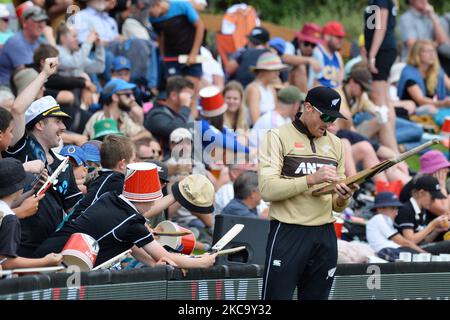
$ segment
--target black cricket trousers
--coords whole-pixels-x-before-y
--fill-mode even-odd
[[[331,223],[320,226],[306,226],[282,223],[273,219],[270,224],[270,230],[267,244],[262,296],[262,300],[292,300],[294,291],[297,286],[299,300],[327,300],[333,283],[337,260],[337,240],[333,224]]]

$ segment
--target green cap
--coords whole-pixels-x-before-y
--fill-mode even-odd
[[[123,135],[123,133],[119,131],[118,126],[118,124],[116,120],[108,118],[108,119],[99,120],[95,122],[93,127],[94,129],[94,134],[93,139],[98,139],[110,134]]]
[[[278,100],[279,100],[283,103],[288,104],[292,104],[296,102],[299,102],[305,99],[306,95],[301,92],[296,86],[290,85],[280,90],[279,91],[277,95]]]

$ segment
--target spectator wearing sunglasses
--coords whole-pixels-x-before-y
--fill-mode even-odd
[[[301,30],[297,32],[295,38],[292,42],[292,46],[293,48],[289,50],[289,43],[288,45],[286,53],[294,53],[298,56],[307,57],[312,59],[313,51],[316,46],[322,42],[321,36],[322,28],[318,25],[314,23],[305,23]],[[300,65],[293,68],[290,73],[290,77],[289,82],[299,87],[302,92],[307,92],[308,85],[308,76],[312,63],[310,62],[305,65]],[[317,72],[320,72],[320,68],[319,68]]]
[[[10,13],[6,5],[4,4],[0,4],[0,47],[4,47],[3,46],[8,39],[14,35],[14,34],[10,29],[9,31],[8,25],[10,17]]]
[[[116,120],[118,123],[119,130],[124,133],[125,136],[129,137],[133,142],[143,138],[151,137],[150,132],[145,129],[142,124],[137,122],[132,119],[129,113],[133,107],[138,106],[134,98],[133,89],[137,86],[120,79],[111,79],[105,86],[100,101],[104,108],[93,114],[87,123],[83,134],[91,138],[94,136],[94,125],[97,121],[109,118]]]
[[[262,143],[259,156],[259,186],[263,200],[272,202],[269,213],[270,223],[270,230],[268,238],[262,298],[270,300],[277,299],[292,299],[295,288],[298,287],[298,299],[327,299],[333,283],[333,277],[337,262],[337,242],[333,224],[333,211],[342,212],[348,205],[354,192],[358,187],[337,182],[345,178],[345,162],[342,141],[333,134],[328,132],[328,128],[336,119],[345,117],[340,113],[341,97],[335,90],[325,87],[315,87],[308,92],[302,111],[296,115],[295,120],[276,129],[269,130]],[[311,192],[321,183],[336,183],[333,195],[313,196]]]

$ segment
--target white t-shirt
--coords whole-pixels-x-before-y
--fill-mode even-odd
[[[289,117],[282,117],[277,111],[274,110],[267,112],[260,117],[255,123],[251,131],[250,141],[253,146],[259,146],[268,130],[279,127],[292,121]]]
[[[393,236],[398,233],[394,226],[394,222],[391,218],[384,214],[378,213],[373,217],[369,220],[366,226],[366,234],[367,240],[372,249],[377,252],[384,248],[397,248],[401,246],[389,239]]]
[[[202,67],[203,73],[202,78],[210,84],[213,84],[213,77],[214,75],[222,77],[224,77],[224,72],[221,65],[216,61],[212,55],[212,53],[206,48],[201,46],[200,51],[200,55],[206,58],[206,60],[202,63]]]

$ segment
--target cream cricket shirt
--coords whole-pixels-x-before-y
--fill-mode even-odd
[[[336,167],[339,178],[344,179],[345,177],[343,145],[338,137],[328,132],[325,136],[318,138],[309,138],[309,132],[299,119],[290,123],[269,131],[263,140],[259,152],[259,166],[258,171],[260,191],[264,200],[271,202],[269,217],[284,223],[311,226],[318,226],[334,222],[332,211],[342,212],[350,200],[342,207],[338,207],[336,203],[337,195],[312,196],[312,191],[326,184],[315,185],[308,189],[306,176],[315,173],[322,165],[331,165]]]

